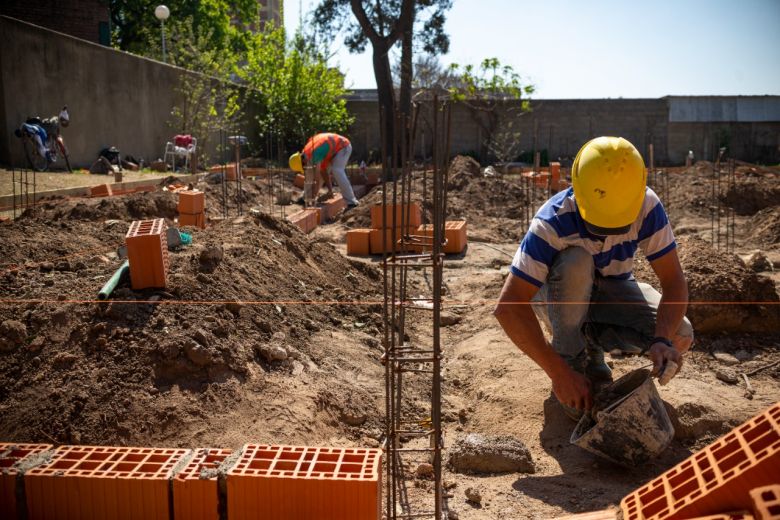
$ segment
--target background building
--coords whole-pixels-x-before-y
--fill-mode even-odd
[[[105,45],[110,45],[109,2],[101,0],[1,0],[0,5],[0,15],[5,15],[88,41]]]

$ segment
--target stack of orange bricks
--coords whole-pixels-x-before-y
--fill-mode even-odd
[[[355,255],[382,254],[387,246],[387,252],[400,251],[400,239],[405,235],[413,235],[422,222],[422,215],[420,207],[416,201],[409,204],[387,205],[383,215],[382,204],[375,204],[370,208],[372,229],[362,228],[348,230],[347,235],[347,255]],[[400,226],[403,221],[406,225],[405,230]],[[395,237],[395,243],[393,246],[393,237]]]
[[[178,192],[179,198],[178,202],[179,222],[179,226],[193,226],[205,228],[205,193],[197,190],[182,190]]]
[[[151,287],[158,288],[166,287],[167,272],[169,265],[166,231],[167,227],[164,219],[133,221],[126,235],[126,243],[132,288],[137,290]]]
[[[177,449],[79,446],[23,445],[0,444],[0,518],[17,518],[17,511],[25,505],[28,519],[102,519],[219,520],[226,511],[228,520],[259,518],[286,520],[305,518],[328,520],[379,520],[381,516],[381,449],[276,446],[250,444],[234,455],[230,449]],[[24,496],[26,504],[16,502]]]
[[[399,240],[405,235],[425,236],[430,237],[434,234],[432,225],[423,225],[420,207],[417,202],[413,202],[409,205],[387,205],[383,217],[382,204],[377,204],[371,207],[371,229],[362,228],[352,229],[347,232],[347,255],[383,254],[385,243],[388,247],[388,252],[392,251],[393,224],[395,223],[395,252],[400,250]],[[461,253],[467,245],[467,230],[466,221],[450,221],[445,223],[445,234],[446,242],[443,249],[445,253]],[[417,246],[409,246],[410,251],[418,252],[430,250],[430,246]],[[402,216],[407,222],[406,230],[401,229]]]

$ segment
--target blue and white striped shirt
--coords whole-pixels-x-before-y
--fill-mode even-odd
[[[626,234],[599,237],[588,232],[576,206],[573,189],[569,188],[551,197],[536,214],[529,229],[515,255],[510,268],[513,274],[539,287],[543,285],[557,253],[565,248],[579,246],[591,253],[598,275],[622,279],[632,279],[633,257],[639,246],[649,261],[659,258],[676,247],[673,232],[664,209],[657,195],[650,188],[646,188],[644,201],[639,215]]]

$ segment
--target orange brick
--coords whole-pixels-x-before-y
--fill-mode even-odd
[[[346,207],[346,202],[340,194],[336,194],[333,198],[322,202],[320,205],[321,211],[320,222],[328,222]]]
[[[402,217],[406,222],[406,226],[417,228],[422,222],[422,214],[418,202],[412,202],[407,208],[407,204],[400,204],[396,205],[388,204],[384,212],[385,218],[383,223],[383,213],[381,204],[376,204],[371,207],[371,218],[372,228],[376,229],[380,229],[384,227],[389,228],[394,226],[400,227],[402,223]],[[393,213],[395,213],[395,223],[393,220]]]
[[[54,448],[49,444],[28,444],[0,443],[0,517],[5,518],[13,519],[17,518],[17,479],[19,472],[19,465],[31,456]]]
[[[135,221],[131,224],[126,236],[126,242],[132,288],[137,290],[152,287],[165,288],[168,266],[168,256],[166,230],[166,225],[164,219],[147,220]]]
[[[309,208],[302,210],[287,217],[288,221],[297,226],[303,232],[307,234],[314,230],[317,226],[318,222],[318,210]]]
[[[113,194],[112,189],[110,184],[101,184],[101,185],[90,187],[90,197],[99,197],[112,196]]]
[[[560,162],[551,162],[549,167],[551,183],[552,188],[557,191],[559,189],[560,181]]]
[[[218,468],[233,452],[228,449],[198,449],[192,458],[182,470],[176,474],[173,480],[173,504],[174,520],[219,520]]]
[[[196,215],[204,212],[205,207],[205,196],[204,192],[193,190],[183,190],[178,192],[179,199],[178,202],[178,212],[182,214]]]
[[[50,461],[26,472],[24,476],[28,514],[29,519],[52,518],[66,520],[88,518],[168,519],[171,507],[169,481],[173,476],[175,467],[190,454],[190,450],[121,447],[62,446],[55,450]]]
[[[198,227],[205,230],[205,213],[202,212],[198,214],[180,214],[178,220],[179,226],[187,226]]]
[[[732,513],[724,513],[713,515],[706,516],[702,517],[697,517],[689,520],[755,520],[754,516],[747,512],[736,512]]]
[[[368,172],[366,175],[366,184],[371,186],[379,184],[381,182],[381,178],[379,173],[377,172]]]
[[[295,178],[294,176],[293,182],[294,186],[299,187],[297,188],[303,189],[305,185],[305,176],[302,174],[296,174]]]
[[[357,448],[331,448],[255,445],[246,445],[239,460],[227,473],[228,520],[245,520],[258,518],[281,519],[308,518],[322,520],[377,520],[381,518],[381,450]]]
[[[236,180],[236,163],[229,163],[225,165],[215,165],[210,168],[209,171],[212,172],[222,173],[224,170],[226,180]]]
[[[401,251],[401,245],[399,242],[403,236],[402,230],[397,227],[395,234],[395,248],[392,247],[393,239],[392,229],[374,229],[370,230],[369,242],[369,246],[371,254],[383,254],[385,243],[387,246],[387,252],[390,253],[394,248],[395,252]],[[417,230],[413,227],[410,227],[406,230],[408,235],[414,234]],[[406,248],[408,251],[412,251],[412,247],[410,246]],[[383,234],[387,238],[383,239]],[[382,241],[386,239],[386,243]]]
[[[717,514],[727,511],[749,510],[754,506],[750,496],[751,489],[777,483],[780,460],[780,401],[767,410],[734,429],[716,441],[625,497],[620,503],[625,520],[659,520],[696,517]]]
[[[372,230],[370,229],[360,228],[356,229],[348,230],[346,235],[347,247],[347,255],[353,255],[364,256],[370,254],[370,237]]]
[[[757,488],[750,491],[751,498],[754,505],[753,510],[757,520],[776,520],[780,519],[780,483],[776,483],[771,485]],[[779,472],[780,468],[776,468]]]
[[[443,252],[449,254],[459,254],[467,247],[467,221],[445,221],[445,236],[446,244],[444,245]],[[426,225],[422,225],[416,230],[416,234],[429,237],[433,237],[433,227],[430,223]],[[428,247],[425,246],[419,249],[427,251],[431,250],[432,246]]]

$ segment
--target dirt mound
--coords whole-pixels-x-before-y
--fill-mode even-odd
[[[265,410],[257,438],[272,430],[278,440],[293,439],[316,427],[308,421],[329,426],[318,433],[360,439],[363,435],[378,436],[377,420],[358,421],[354,415],[377,416],[372,399],[381,402],[380,364],[358,340],[378,336],[381,305],[354,303],[363,300],[382,301],[378,271],[371,265],[352,263],[328,244],[308,238],[288,223],[268,216],[235,218],[194,233],[193,245],[171,254],[167,290],[132,291],[125,280],[106,303],[92,303],[100,286],[120,264],[113,250],[121,244],[128,224],[62,220],[59,226],[25,218],[0,227],[0,253],[5,262],[0,270],[0,294],[6,301],[0,308],[0,323],[10,330],[24,326],[24,340],[0,354],[0,439],[108,444],[131,442],[188,442],[183,430],[203,431],[194,422],[208,410],[212,419],[246,406],[261,414],[252,396],[262,388]],[[317,389],[354,387],[360,406],[337,402]],[[308,383],[312,391],[290,395],[290,387]],[[352,373],[372,373],[371,379],[354,384]],[[156,197],[131,196],[124,206],[130,209],[132,200],[160,200]],[[350,338],[333,341],[345,329],[355,329]],[[332,408],[341,411],[329,420]],[[307,416],[309,410],[322,416]]]
[[[470,183],[473,179],[481,177],[480,165],[476,160],[468,156],[456,156],[452,161],[449,168],[448,177],[448,190],[456,191],[461,190]]]
[[[72,220],[93,221],[117,219],[122,220],[133,220],[163,217],[172,220],[177,214],[177,198],[173,193],[164,191],[137,193],[122,197],[106,197],[90,199],[55,199],[49,200],[42,204],[33,212],[28,210],[23,214],[22,219],[36,219],[40,221],[53,221]]]
[[[780,206],[774,206],[762,210],[755,214],[750,220],[747,225],[748,240],[762,246],[772,246],[780,244]]]
[[[780,182],[773,178],[745,178],[739,180],[727,189],[721,198],[722,202],[735,210],[738,215],[752,215],[766,208],[777,205],[780,198]]]
[[[763,305],[759,302],[776,302],[780,299],[771,279],[757,274],[746,268],[737,255],[715,250],[710,243],[693,236],[677,237],[679,257],[688,283],[689,301],[687,315],[697,333],[734,332],[771,332],[780,329],[780,305]],[[659,287],[657,280],[648,263],[642,258],[637,258],[635,275],[638,279]]]

